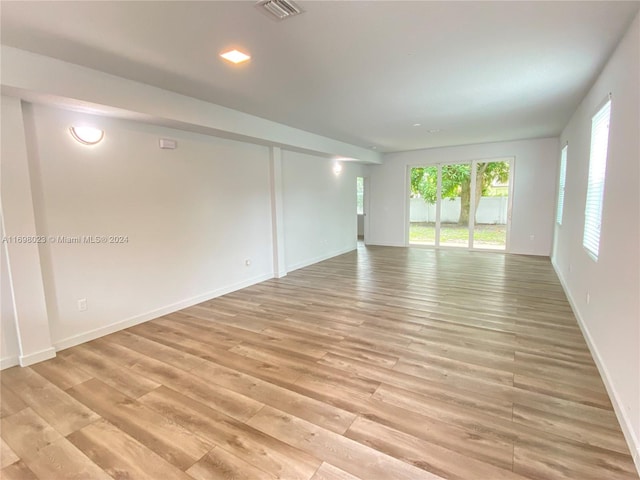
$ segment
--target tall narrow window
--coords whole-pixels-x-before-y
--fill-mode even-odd
[[[357,215],[364,215],[364,177],[357,177]]]
[[[556,221],[558,225],[562,225],[563,210],[565,191],[566,173],[567,155],[568,145],[566,145],[562,148],[561,155],[560,163],[559,182],[558,193],[557,210]]]
[[[585,213],[585,222],[583,244],[588,253],[594,260],[598,259],[600,239],[603,201],[606,171],[606,165],[608,149],[610,113],[611,109],[611,100],[608,100],[602,108],[593,116],[592,121],[591,143],[588,180]]]

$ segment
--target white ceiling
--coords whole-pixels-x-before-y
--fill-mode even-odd
[[[254,2],[130,2],[19,2],[1,1],[1,43],[164,88],[363,147],[377,146],[383,152],[558,135],[637,13],[640,2],[589,1],[509,2],[353,1],[298,2],[306,13],[281,22],[272,21],[252,6]],[[229,46],[239,47],[253,56],[249,63],[235,68],[217,57]]]

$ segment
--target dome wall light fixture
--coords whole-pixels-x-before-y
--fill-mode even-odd
[[[71,126],[69,130],[73,138],[80,143],[84,145],[95,145],[99,143],[104,137],[104,131],[100,129],[94,127],[88,126]]]
[[[335,175],[340,175],[343,169],[343,167],[341,163],[336,161],[333,166],[333,171]]]

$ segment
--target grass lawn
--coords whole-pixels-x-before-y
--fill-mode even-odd
[[[506,241],[506,225],[475,225],[474,236],[474,244],[477,246],[483,245],[504,246]],[[467,227],[454,224],[442,224],[440,232],[440,244],[467,244],[469,236]],[[422,222],[416,223],[410,223],[410,243],[421,243],[434,244],[435,240],[435,224]]]

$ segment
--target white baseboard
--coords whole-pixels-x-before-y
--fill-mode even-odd
[[[365,239],[365,245],[368,246],[378,246],[399,247],[407,247],[407,245],[403,243],[386,242],[382,242],[370,241],[367,239]]]
[[[10,356],[4,357],[0,359],[0,370],[3,370],[14,366],[19,365],[19,357],[16,355],[12,356]]]
[[[336,251],[309,259],[287,266],[287,271],[291,272],[298,269],[303,268],[322,261],[356,250],[357,246],[354,245],[353,247],[348,247],[348,248]]]
[[[18,359],[20,365],[24,367],[46,360],[56,357],[56,349],[50,346],[49,348],[36,352],[25,355],[20,355]]]
[[[558,277],[572,309],[593,358],[595,362],[613,406],[615,413],[620,425],[634,461],[636,468],[640,475],[640,442],[635,433],[631,421],[628,417],[614,385],[611,379],[609,372],[587,327],[581,316],[565,280],[558,266],[552,258],[551,262]]]
[[[104,336],[177,311],[232,292],[273,278],[273,274],[264,274],[227,286],[157,309],[138,315],[86,332],[63,339],[55,343],[55,350],[57,351],[72,347]]]

